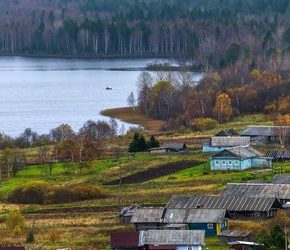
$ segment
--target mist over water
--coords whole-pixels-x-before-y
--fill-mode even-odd
[[[39,133],[48,133],[49,130],[63,123],[69,123],[76,131],[88,120],[109,119],[100,115],[100,111],[104,109],[127,106],[127,98],[131,91],[136,92],[136,83],[140,72],[140,68],[144,68],[149,63],[157,62],[153,59],[79,59],[45,58],[4,57],[0,57],[0,131],[12,136],[16,136],[26,128],[30,128]],[[194,74],[197,81],[202,74]],[[130,71],[124,71],[123,68],[130,68]],[[106,90],[106,87],[111,87],[113,90]],[[126,128],[130,125],[125,124]]]

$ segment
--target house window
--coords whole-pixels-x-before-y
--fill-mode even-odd
[[[214,225],[212,224],[207,224],[207,228],[209,229],[213,229]]]
[[[215,161],[216,165],[219,165],[220,163],[221,162],[217,160]]]
[[[239,161],[236,160],[235,163],[235,165],[239,165]]]
[[[222,165],[226,165],[226,161],[222,161]]]
[[[187,250],[194,250],[193,246],[189,246],[188,245]]]
[[[228,164],[231,165],[232,165],[232,161],[229,161]]]

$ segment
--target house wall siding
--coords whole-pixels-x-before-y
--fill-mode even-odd
[[[178,246],[177,245],[176,250],[188,250],[188,246]],[[192,246],[193,250],[201,250],[202,249],[201,246]]]
[[[224,150],[227,149],[232,148],[230,147],[215,147],[208,145],[203,145],[203,152],[209,152],[207,153],[214,152],[219,152]]]
[[[234,158],[221,157],[217,158],[211,158],[210,162],[211,168],[211,170],[245,170],[251,168],[256,168],[268,166],[269,168],[272,164],[271,161],[263,158],[254,158],[244,159]]]

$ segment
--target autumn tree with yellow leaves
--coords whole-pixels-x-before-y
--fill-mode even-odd
[[[233,113],[232,110],[231,99],[228,94],[224,93],[221,94],[217,96],[215,105],[214,110],[218,119],[219,123],[228,122],[231,117]]]

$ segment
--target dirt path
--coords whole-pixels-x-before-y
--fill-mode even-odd
[[[190,161],[181,161],[177,162],[169,163],[164,164],[157,168],[145,170],[122,178],[122,184],[127,184],[140,183],[153,179],[171,174],[184,169],[196,166],[202,164],[202,162]],[[106,183],[104,184],[106,185],[117,185],[120,183],[120,179],[119,179]]]

